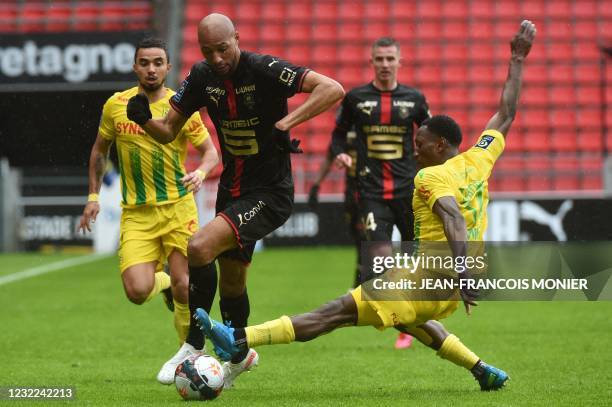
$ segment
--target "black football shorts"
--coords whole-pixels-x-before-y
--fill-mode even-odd
[[[255,191],[236,198],[232,197],[229,191],[219,189],[216,204],[216,213],[227,221],[234,231],[239,247],[222,253],[219,257],[225,257],[239,260],[250,264],[257,239],[261,239],[284,224],[292,213],[293,205],[293,191],[284,189]]]

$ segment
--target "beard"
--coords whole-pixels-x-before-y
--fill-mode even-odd
[[[142,88],[146,90],[147,91],[151,91],[149,92],[155,91],[161,88],[164,84],[163,82],[152,84],[148,83],[144,82],[146,83],[141,83]]]

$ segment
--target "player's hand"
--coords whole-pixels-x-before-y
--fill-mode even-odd
[[[99,202],[89,201],[86,205],[84,209],[83,214],[81,217],[77,231],[81,231],[84,235],[86,231],[91,233],[91,223],[95,223],[98,214],[100,210]]]
[[[318,198],[319,190],[320,186],[318,184],[314,184],[311,188],[309,192],[308,199],[308,205],[310,209],[315,210],[318,206]]]
[[[534,24],[528,20],[523,20],[521,24],[518,32],[511,41],[511,51],[513,56],[522,58],[526,57],[529,53],[534,39],[537,31]]]
[[[478,304],[476,300],[480,294],[478,289],[469,285],[465,284],[468,280],[475,281],[469,272],[467,270],[459,274],[459,279],[465,281],[460,290],[460,295],[463,301],[467,315],[471,315],[471,306],[477,306]]]
[[[352,164],[352,157],[349,155],[345,153],[341,153],[336,156],[335,161],[335,165],[339,168],[350,168]]]
[[[142,126],[147,123],[147,121],[151,119],[152,115],[150,110],[148,98],[143,94],[137,94],[129,99],[126,110],[127,110],[127,117],[132,121]]]
[[[273,132],[273,136],[276,142],[278,147],[281,151],[296,154],[300,154],[304,152],[299,146],[301,140],[295,139],[290,139],[288,131],[282,131],[275,127]]]
[[[205,178],[205,173],[201,170],[198,169],[185,175],[180,181],[187,190],[196,193],[201,187]]]

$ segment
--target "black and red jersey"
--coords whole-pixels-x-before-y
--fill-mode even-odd
[[[288,114],[287,99],[301,90],[302,82],[309,69],[296,66],[272,56],[242,51],[235,71],[228,79],[217,75],[205,61],[196,63],[180,88],[170,101],[173,108],[187,117],[205,106],[216,129],[222,151],[223,169],[219,187],[230,191],[233,198],[255,190],[284,188],[293,191],[293,184],[289,152],[279,147],[278,137],[284,134],[275,128],[275,123]]]
[[[381,91],[371,83],[363,86],[355,88],[348,92],[343,100],[332,137],[333,153],[337,154],[348,151],[346,141],[348,132],[353,129],[356,133],[355,147],[357,151],[357,184],[360,197],[372,199],[388,199],[409,198],[412,194],[415,165],[413,157],[413,143],[414,125],[418,126],[431,115],[424,95],[416,89],[399,84],[393,91]]]

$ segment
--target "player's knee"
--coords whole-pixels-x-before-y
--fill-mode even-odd
[[[205,265],[211,263],[215,260],[216,255],[213,251],[210,244],[207,243],[205,239],[193,238],[189,241],[187,251],[190,264],[201,265]]]
[[[147,289],[143,287],[133,286],[126,286],[125,289],[126,295],[129,301],[137,305],[140,305],[146,302],[151,290],[147,290]]]
[[[176,300],[182,303],[187,303],[188,298],[189,277],[187,273],[185,276],[181,276],[177,278],[173,278],[171,283],[172,285],[172,289],[174,296]]]

